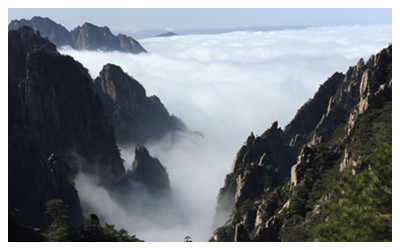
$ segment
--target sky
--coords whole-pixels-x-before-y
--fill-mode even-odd
[[[16,9],[10,8],[8,11],[8,22],[14,19],[30,19],[34,16],[48,17],[56,22],[61,24],[70,30],[85,22],[89,22],[99,26],[107,26],[115,33],[125,33],[129,35],[135,35],[139,38],[151,34],[144,31],[160,32],[170,30],[186,34],[198,30],[228,29],[238,27],[261,27],[326,26],[351,25],[354,24],[364,25],[375,24],[387,24],[392,23],[392,9],[351,9],[327,8],[323,9],[269,8],[235,8],[237,9],[211,8],[173,8],[169,9],[155,8],[146,8],[102,9],[64,9],[48,9],[43,8],[29,9],[20,8]]]

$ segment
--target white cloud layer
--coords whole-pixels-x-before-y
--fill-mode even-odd
[[[148,145],[150,153],[159,159],[169,170],[174,197],[181,207],[184,214],[190,220],[184,225],[177,223],[168,230],[157,227],[157,223],[148,226],[146,230],[121,223],[127,230],[146,240],[179,241],[189,234],[196,241],[207,241],[212,233],[211,227],[217,194],[225,176],[230,170],[234,156],[251,131],[260,134],[277,120],[282,128],[293,118],[297,110],[307,99],[311,98],[319,86],[336,71],[344,72],[360,58],[368,59],[369,56],[378,52],[392,42],[391,25],[359,26],[326,27],[265,32],[237,32],[213,35],[194,35],[151,38],[140,40],[141,44],[148,50],[148,54],[133,55],[115,52],[99,52],[77,51],[65,49],[60,52],[71,55],[89,69],[90,74],[95,79],[105,63],[113,63],[119,65],[145,87],[148,95],[157,95],[170,112],[182,119],[191,130],[200,131],[205,135],[204,139],[180,134],[172,143],[171,138],[166,138],[161,142]],[[123,155],[128,158],[126,168],[131,164],[133,149],[124,149]],[[121,212],[121,217],[118,221],[128,221]]]

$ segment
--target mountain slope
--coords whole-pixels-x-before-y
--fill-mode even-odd
[[[110,187],[116,185],[124,178],[125,174],[118,148],[115,143],[113,130],[107,122],[100,100],[92,90],[92,81],[86,69],[70,57],[61,55],[56,51],[55,46],[28,27],[24,27],[16,31],[9,31],[9,64],[8,79],[9,115],[8,119],[9,135],[9,207],[20,209],[22,218],[29,224],[38,227],[45,228],[49,225],[43,214],[45,201],[60,197],[70,208],[71,223],[78,225],[83,221],[77,193],[71,181],[78,171],[92,174],[98,177],[102,185]]]
[[[147,97],[144,87],[138,82],[127,74],[118,66],[111,64],[106,64],[103,68],[99,75],[94,82],[94,90],[100,97],[104,106],[106,115],[108,116],[110,124],[115,128],[116,136],[118,143],[124,144],[131,143],[142,144],[147,140],[160,138],[168,132],[182,130],[186,130],[185,126],[182,121],[175,117],[170,115],[157,96]]]
[[[142,190],[136,190],[132,180],[144,183],[155,193],[169,190],[169,179],[165,168],[144,149],[137,152],[136,167],[133,172],[133,180],[131,173],[126,173],[115,138],[113,127],[108,123],[101,99],[93,89],[93,81],[85,68],[71,57],[59,54],[53,44],[29,27],[25,26],[17,30],[9,30],[8,45],[8,56],[8,109],[8,143],[8,203],[13,220],[9,226],[16,232],[25,232],[27,237],[35,237],[36,227],[45,231],[49,229],[51,218],[45,213],[47,201],[55,200],[64,203],[68,209],[68,225],[76,228],[82,225],[83,218],[79,194],[75,188],[74,179],[80,173],[96,180],[95,185],[105,189],[116,202],[123,206],[128,206],[124,198]],[[143,100],[152,104],[154,98],[146,98],[144,87],[136,83]],[[135,81],[123,73],[111,79],[115,81]],[[159,106],[150,105],[143,111],[135,110],[139,113],[157,111]],[[18,223],[14,224],[15,214],[19,214]],[[162,108],[161,112],[168,113],[157,98]],[[10,238],[22,240],[17,234]],[[130,116],[130,110],[123,113]],[[154,112],[155,117],[160,112]]]
[[[89,23],[85,23],[81,26],[77,27],[70,32],[60,24],[58,24],[48,18],[34,17],[30,20],[23,19],[19,20],[12,20],[8,26],[8,30],[16,30],[23,26],[28,26],[40,32],[42,36],[47,38],[59,47],[66,45],[78,50],[91,50],[114,51],[118,51],[135,54],[142,53],[146,53],[146,51],[140,44],[140,43],[131,37],[122,34],[116,35],[118,36],[113,35],[108,27],[99,27]]]
[[[218,241],[391,241],[391,107],[392,85],[391,75],[392,47],[391,45],[365,62],[361,59],[355,67],[350,67],[346,74],[336,73],[321,85],[314,97],[300,108],[295,117],[282,131],[276,123],[259,138],[251,134],[235,159],[231,173],[227,175],[224,187],[220,190],[214,226],[224,225],[216,230],[212,239]],[[374,219],[369,222],[366,216]]]

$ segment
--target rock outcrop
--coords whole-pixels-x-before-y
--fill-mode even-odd
[[[58,24],[48,18],[34,17],[30,20],[23,19],[19,20],[12,20],[8,26],[8,30],[16,30],[23,26],[28,26],[41,33],[41,35],[47,38],[59,47],[64,46],[69,46],[78,50],[91,50],[114,51],[118,51],[136,54],[147,52],[140,44],[140,43],[131,37],[122,34],[116,35],[118,36],[113,35],[108,27],[99,27],[89,23],[85,23],[81,26],[77,27],[70,32],[60,24]]]
[[[94,50],[99,49],[105,51],[109,51],[118,50],[120,45],[118,39],[113,35],[108,27],[99,27],[89,23],[85,23],[81,26],[79,26],[72,30],[71,33],[74,42],[72,47],[81,50]]]
[[[141,53],[145,53],[147,52],[141,45],[138,41],[129,36],[123,34],[119,34],[115,37],[118,39],[119,43],[119,45],[118,50],[124,52],[137,54]]]
[[[274,122],[269,130],[264,132],[262,136],[256,138],[253,133],[247,138],[247,142],[239,151],[234,162],[231,173],[226,176],[225,183],[219,193],[217,206],[216,210],[217,214],[214,220],[214,226],[228,219],[226,216],[230,214],[234,209],[241,206],[245,201],[252,200],[258,197],[266,191],[283,184],[291,165],[295,163],[294,157],[295,152],[293,148],[289,146],[289,139],[278,126],[278,122]]]
[[[128,174],[132,180],[137,181],[141,183],[148,188],[150,192],[159,194],[165,192],[170,192],[170,183],[168,175],[166,168],[162,165],[158,159],[151,157],[148,151],[145,147],[140,147],[135,149],[135,158],[132,164],[132,170],[129,171]]]
[[[99,75],[94,82],[94,90],[99,95],[104,106],[105,112],[109,120],[110,124],[114,127],[118,143],[125,144],[129,143],[142,144],[149,139],[156,139],[160,138],[169,132],[181,130],[186,130],[185,125],[176,117],[170,115],[158,97],[155,96],[147,97],[144,87],[138,82],[127,74],[118,66],[111,64],[106,64],[103,68]]]
[[[281,241],[318,240],[308,230],[319,223],[325,223],[327,216],[322,204],[331,202],[333,196],[332,187],[340,184],[342,175],[349,174],[355,176],[369,169],[365,160],[378,147],[391,144],[391,108],[392,84],[391,75],[392,47],[391,45],[365,62],[361,59],[355,67],[350,67],[346,74],[336,73],[321,85],[316,95],[301,107],[292,121],[282,131],[275,122],[263,135],[257,137],[252,134],[248,137],[246,144],[240,149],[234,161],[231,173],[227,175],[224,186],[220,190],[216,209],[215,226],[221,226],[214,233],[213,239],[217,241]],[[374,129],[380,129],[379,134],[373,133]]]

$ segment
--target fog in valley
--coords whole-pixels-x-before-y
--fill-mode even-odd
[[[185,236],[191,236],[193,241],[208,241],[213,232],[212,225],[218,192],[223,185],[225,175],[230,172],[234,157],[251,132],[259,136],[276,120],[282,129],[293,117],[302,104],[312,97],[322,83],[336,71],[346,72],[349,66],[355,65],[361,57],[365,59],[384,48],[391,39],[391,25],[373,26],[351,26],[310,28],[295,30],[282,30],[265,32],[247,31],[208,35],[192,35],[150,38],[138,40],[149,53],[137,55],[117,52],[78,51],[65,48],[60,49],[60,53],[71,55],[88,69],[93,79],[97,77],[103,66],[108,63],[114,63],[143,85],[148,96],[157,94],[169,112],[181,119],[191,131],[197,131],[203,134],[178,132],[167,135],[163,140],[147,142],[146,146],[152,156],[158,158],[168,171],[172,189],[170,195],[152,196],[137,183],[131,194],[122,203],[117,201],[104,189],[96,185],[96,180],[81,174],[75,180],[84,213],[97,213],[103,222],[113,224],[146,241],[183,241]],[[135,149],[134,145],[120,148],[127,169],[131,168]]]

